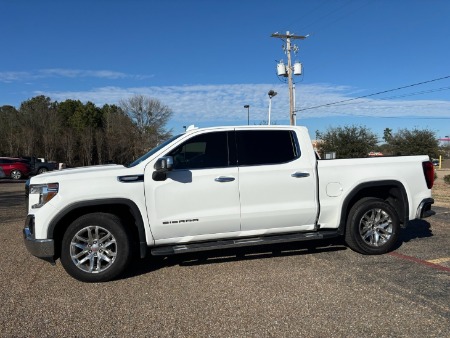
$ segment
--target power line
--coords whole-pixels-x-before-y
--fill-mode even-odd
[[[335,19],[329,18],[331,19],[326,21],[322,23],[320,23],[317,27],[319,28],[315,28],[313,33],[310,34],[312,35],[316,35],[318,31],[322,30],[327,27],[330,26],[335,23],[352,14],[357,11],[358,11],[369,4],[369,2],[365,2],[367,3],[361,3],[359,7],[348,10],[350,11],[345,12],[341,15],[334,18]],[[341,9],[348,4],[349,3],[345,4],[340,8],[332,13],[330,14],[333,14],[337,12]],[[308,27],[312,25],[312,24],[305,26]],[[316,23],[322,20],[319,20],[314,23]],[[306,28],[302,28],[303,30]]]
[[[443,91],[446,90],[450,90],[450,87],[443,87],[439,88],[427,90],[416,92],[400,95],[383,98],[380,98],[380,100],[386,100],[398,98],[408,97],[425,94]]]
[[[429,80],[400,87],[392,89],[382,91],[349,99],[333,102],[316,106],[308,107],[300,109],[295,110],[295,112],[298,112],[308,110],[335,105],[346,102],[353,101],[360,99],[374,96],[403,89],[412,87],[429,83],[446,79],[450,78],[450,75],[439,78],[430,80]]]
[[[315,25],[317,23],[322,21],[326,18],[336,13],[341,10],[352,2],[352,0],[348,0],[347,2],[327,13],[321,16],[317,19],[311,23],[306,25],[301,28],[302,31],[308,27]]]
[[[348,116],[355,117],[373,118],[382,119],[408,119],[427,120],[450,120],[450,117],[439,117],[433,116],[435,117],[417,116],[386,116],[366,115],[360,115],[353,114]]]
[[[306,21],[306,24],[300,25],[296,29],[299,31],[304,31],[306,28],[313,27],[313,32],[310,33],[311,36],[317,34],[317,31],[322,29],[335,23],[366,6],[370,3],[370,0],[365,0],[368,2],[362,2],[359,0],[357,2],[360,6],[352,8],[346,8],[348,5],[353,4],[353,0],[349,0],[342,4],[337,7],[322,11],[324,5],[329,5],[330,3],[325,0],[318,5],[291,22],[287,27],[294,26],[292,25],[296,24],[301,21]],[[319,8],[323,13],[323,14],[319,12]]]
[[[426,94],[443,91],[446,90],[450,90],[450,87],[443,87],[439,88],[421,91],[409,93],[401,95],[392,96],[388,97],[380,98],[378,99],[384,101],[399,98],[408,97]],[[345,103],[337,104],[334,106],[340,106],[338,107],[345,106],[355,104],[362,104],[366,102],[370,102],[369,100],[366,100],[362,101]],[[435,105],[439,103],[437,102],[436,102],[431,104],[431,105]]]
[[[415,120],[413,119],[422,120],[450,120],[450,117],[448,116],[441,117],[437,116],[423,116],[401,115],[403,116],[397,115],[398,116],[392,115],[388,116],[372,115],[367,115],[351,113],[344,113],[340,112],[342,113],[336,113],[341,116],[352,117],[373,118],[378,119],[410,119]],[[308,116],[304,118],[320,118],[324,116],[317,117],[319,116],[314,116]],[[335,114],[331,112],[327,114]],[[390,108],[392,107],[387,107]]]
[[[296,19],[292,22],[285,26],[288,27],[293,26],[293,25],[302,20],[306,18],[310,18],[312,15],[314,13],[325,4],[328,4],[327,0],[323,0],[319,5],[315,7],[311,10],[310,11],[305,13]]]

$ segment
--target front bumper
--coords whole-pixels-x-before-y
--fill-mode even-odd
[[[27,249],[32,255],[50,262],[54,263],[55,246],[53,239],[35,239],[33,234],[34,228],[34,215],[28,215],[26,221],[25,226],[23,230],[24,242]]]
[[[432,198],[427,198],[423,200],[422,201],[419,205],[416,214],[416,218],[420,219],[429,217],[435,214],[435,211],[431,210],[431,206],[434,202],[434,199]]]

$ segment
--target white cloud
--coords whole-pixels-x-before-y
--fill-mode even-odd
[[[0,72],[0,82],[8,83],[26,81],[41,79],[58,77],[63,78],[90,78],[107,79],[111,80],[116,79],[130,79],[141,80],[153,77],[152,75],[134,75],[108,70],[86,70],[74,69],[54,68],[49,69],[43,69],[29,72],[25,71],[19,72]]]
[[[87,70],[65,69],[55,68],[53,69],[44,69],[37,72],[44,77],[49,77],[54,76],[71,78],[88,77],[114,79],[124,78],[129,77],[124,73],[107,70],[91,71],[93,70]]]
[[[138,87],[123,88],[119,87],[102,87],[87,91],[74,92],[70,91],[60,92],[35,92],[36,95],[46,95],[57,101],[63,101],[67,99],[78,99],[84,102],[90,101],[100,106],[106,103],[111,104],[118,104],[120,100],[128,98],[136,94],[140,94],[155,98],[167,105],[174,111],[173,119],[181,121],[237,121],[246,119],[244,105],[250,104],[251,121],[267,120],[269,98],[267,94],[271,88],[279,93],[272,100],[272,120],[288,120],[289,102],[287,85],[283,84],[272,85],[268,84],[232,84],[230,85],[198,85]],[[325,84],[307,85],[301,84],[296,87],[297,108],[299,117],[307,118],[337,116],[388,117],[395,116],[400,117],[404,116],[431,117],[448,117],[450,109],[450,101],[426,100],[401,100],[361,99],[314,109],[302,110],[301,109],[347,100],[355,97],[355,88]]]
[[[277,91],[278,95],[272,99],[272,120],[288,120],[289,112],[288,85],[281,83],[275,84],[238,84],[129,87],[108,86],[79,91],[34,91],[30,95],[45,95],[54,100],[78,99],[84,102],[90,101],[100,106],[104,104],[118,104],[121,99],[125,99],[137,94],[143,94],[160,100],[174,111],[174,120],[183,121],[242,121],[246,119],[246,110],[243,105],[250,105],[250,116],[252,121],[267,120],[269,99],[267,94],[270,89]],[[415,117],[431,118],[448,117],[450,109],[450,102],[442,100],[418,100],[419,96],[410,97],[416,100],[399,97],[387,100],[377,96],[325,106],[325,105],[355,98],[364,93],[360,88],[329,84],[308,84],[298,83],[296,90],[296,101],[297,117],[302,118],[335,117],[340,116],[377,117]],[[57,68],[51,68],[32,71],[0,72],[0,81],[7,84],[37,82],[38,79],[57,78],[76,80],[82,78],[91,78],[109,80],[142,80],[153,76],[141,75],[134,75],[108,70],[88,70]],[[409,94],[406,90],[399,94]],[[304,108],[317,107],[313,109]]]
[[[31,77],[31,74],[28,72],[14,72],[10,71],[8,72],[0,72],[0,82],[9,83],[19,81]]]

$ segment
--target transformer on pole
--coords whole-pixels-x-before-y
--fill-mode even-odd
[[[286,34],[279,34],[278,32],[271,35],[271,37],[280,38],[286,42],[286,46],[284,46],[285,52],[287,56],[288,63],[286,67],[283,62],[278,63],[277,68],[277,76],[284,76],[288,78],[290,107],[289,110],[290,121],[290,125],[295,125],[294,100],[294,96],[293,79],[292,75],[301,75],[302,71],[302,66],[298,61],[292,67],[291,57],[291,53],[292,48],[296,52],[298,51],[298,47],[295,45],[291,46],[291,39],[305,39],[309,36],[299,36],[292,34],[287,30]]]

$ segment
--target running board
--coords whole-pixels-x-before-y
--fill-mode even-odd
[[[254,237],[238,239],[223,240],[206,242],[169,246],[158,247],[151,249],[151,254],[157,256],[165,256],[177,254],[214,250],[221,249],[234,248],[252,246],[270,244],[284,243],[300,241],[318,240],[340,236],[337,229],[332,231],[325,231],[305,233],[300,233],[279,235],[259,237]]]

